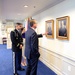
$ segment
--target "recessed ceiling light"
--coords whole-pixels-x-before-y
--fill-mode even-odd
[[[28,7],[26,4],[24,7]]]
[[[21,15],[19,12],[17,15]]]

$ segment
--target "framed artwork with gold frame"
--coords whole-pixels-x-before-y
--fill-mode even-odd
[[[54,38],[54,20],[49,20],[45,21],[46,23],[46,32],[47,32],[49,33],[45,36],[48,38]]]
[[[70,24],[70,20],[69,16],[63,16],[65,17],[56,18],[56,38],[62,40],[69,40],[69,36],[70,32],[69,34],[70,30],[69,31]]]

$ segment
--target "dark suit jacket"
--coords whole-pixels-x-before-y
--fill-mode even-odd
[[[12,44],[12,48],[13,52],[17,52],[21,50],[20,47],[21,43],[23,46],[23,41],[22,36],[16,29],[13,31],[11,31],[10,35]]]
[[[30,59],[33,58],[39,57],[40,55],[38,49],[39,51],[38,42],[38,38],[43,36],[41,35],[43,34],[37,35],[37,33],[31,28],[30,28],[26,31],[25,36],[25,40],[26,38],[25,45],[25,54],[26,58]]]

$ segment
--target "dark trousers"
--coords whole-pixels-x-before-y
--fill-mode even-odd
[[[22,50],[18,52],[13,52],[13,73],[16,74],[17,74],[17,69],[20,69],[21,68],[21,64],[22,54]]]
[[[37,70],[38,58],[34,58],[32,59],[27,59],[27,66],[26,75],[37,75]]]
[[[16,62],[17,66],[16,64],[17,69],[20,69],[21,68],[21,64],[22,56],[22,50],[18,51],[20,52],[16,52]]]

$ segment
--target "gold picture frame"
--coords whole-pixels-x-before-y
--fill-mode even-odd
[[[48,38],[54,38],[54,20],[49,20],[45,21],[46,23],[46,32],[47,32],[49,33],[45,36]]]
[[[70,32],[69,34],[70,31],[69,26],[70,28],[70,17],[68,16],[63,16],[65,17],[56,18],[56,38],[62,40],[69,40],[69,36]]]

